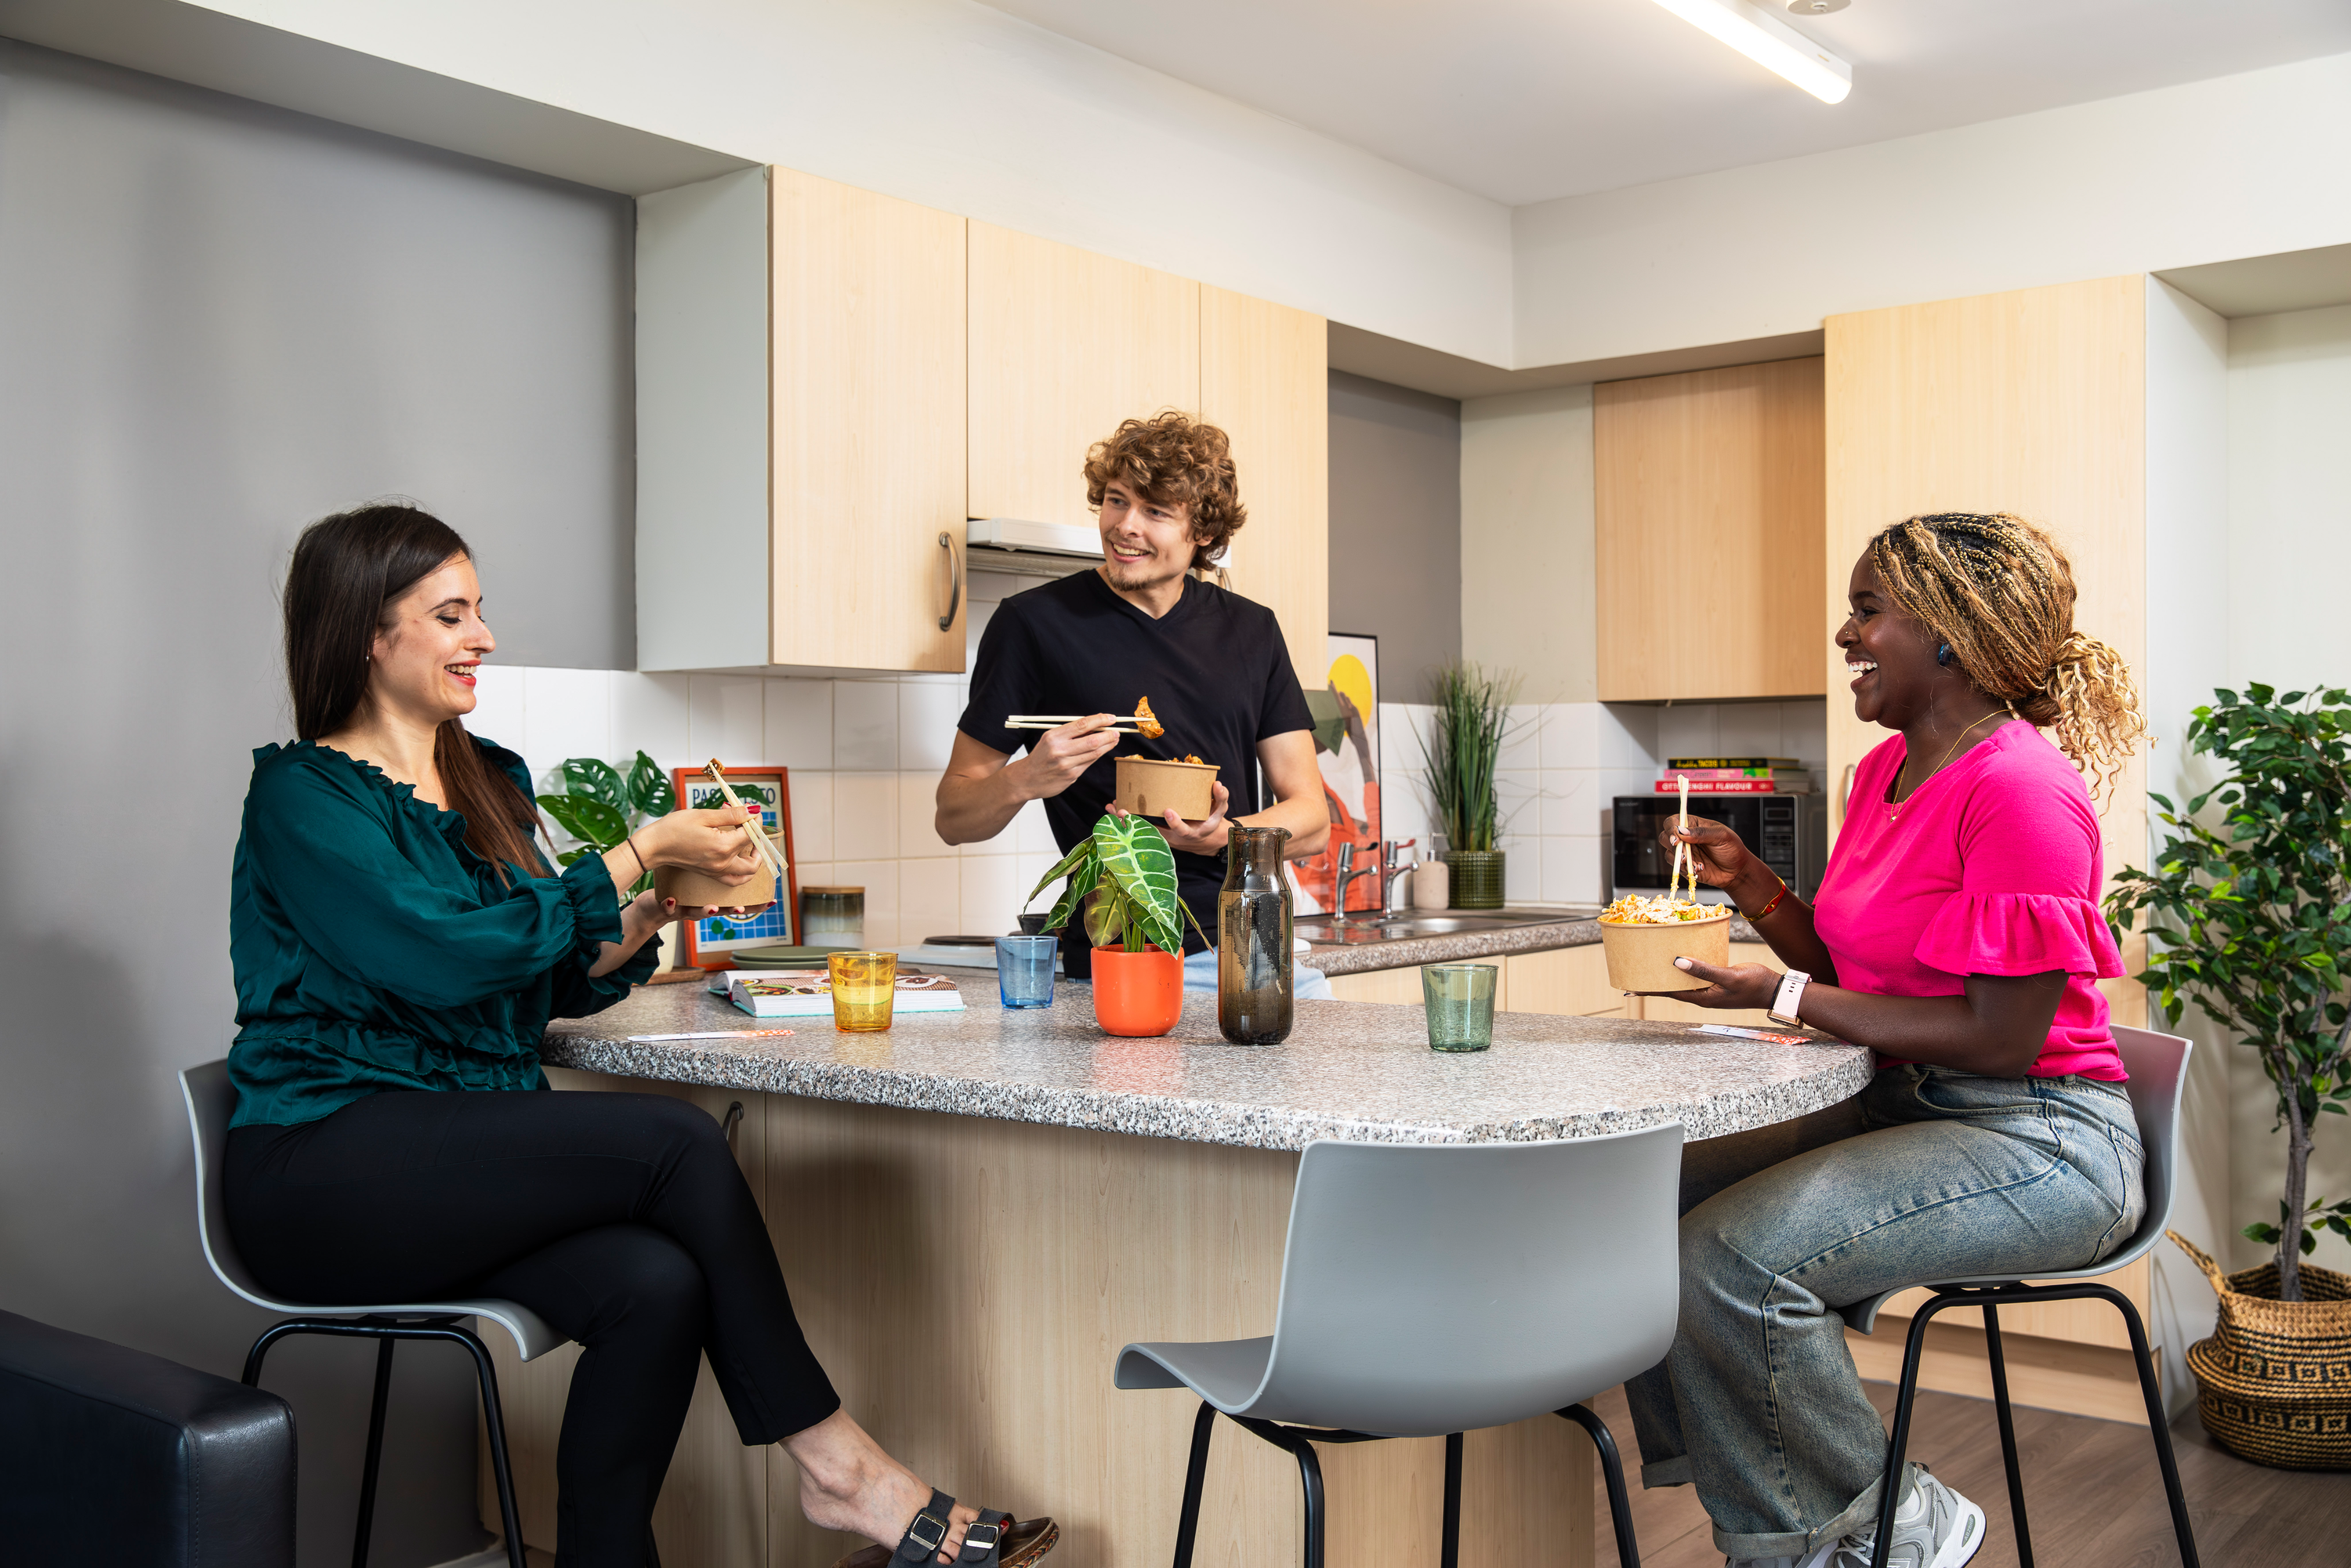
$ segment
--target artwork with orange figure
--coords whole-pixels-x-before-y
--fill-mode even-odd
[[[1355,844],[1354,863],[1358,869],[1377,866],[1383,830],[1380,796],[1376,637],[1330,633],[1327,688],[1336,698],[1346,724],[1338,751],[1317,753],[1332,830],[1326,849],[1313,857],[1296,862],[1292,871],[1301,888],[1324,911],[1332,911],[1340,846]],[[1352,910],[1377,909],[1380,902],[1377,874],[1360,877],[1348,889],[1345,904]]]

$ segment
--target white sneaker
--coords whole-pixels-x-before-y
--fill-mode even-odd
[[[1842,1542],[1833,1542],[1799,1555],[1783,1555],[1766,1558],[1736,1559],[1725,1558],[1725,1568],[1834,1568],[1831,1559],[1834,1553],[1842,1548]]]
[[[1936,1479],[1921,1463],[1911,1495],[1896,1513],[1893,1542],[1886,1559],[1887,1568],[1960,1568],[1976,1555],[1985,1532],[1983,1510]],[[1836,1545],[1821,1568],[1870,1568],[1876,1542],[1875,1529],[1847,1535]]]

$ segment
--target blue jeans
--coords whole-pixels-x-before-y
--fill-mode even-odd
[[[2144,1218],[2143,1150],[2123,1086],[2078,1078],[1990,1078],[1932,1066],[1886,1068],[1854,1102],[1800,1122],[1690,1145],[1686,1155],[1681,1228],[1682,1296],[1677,1335],[1666,1361],[1627,1385],[1647,1486],[1694,1483],[1712,1521],[1717,1546],[1733,1558],[1796,1554],[1874,1523],[1888,1437],[1858,1381],[1837,1309],[1886,1291],[1964,1276],[2079,1268],[2108,1257],[2135,1233]]]

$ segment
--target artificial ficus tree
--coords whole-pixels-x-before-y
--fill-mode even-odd
[[[2197,708],[2187,736],[2192,749],[2225,763],[2229,776],[2179,810],[2162,795],[2152,795],[2169,833],[2153,870],[2124,869],[2105,906],[2118,935],[2146,912],[2151,956],[2140,981],[2157,988],[2163,1015],[2175,1024],[2190,1001],[2256,1051],[2277,1093],[2277,1124],[2287,1138],[2286,1175],[2277,1224],[2249,1224],[2242,1234],[2275,1245],[2282,1301],[2300,1301],[2299,1262],[2324,1228],[2351,1239],[2351,1199],[2329,1203],[2306,1190],[2314,1134],[2324,1114],[2344,1115],[2351,1097],[2351,1009],[2346,1009],[2345,967],[2351,960],[2351,699],[2344,689],[2279,694],[2267,685],[2250,685],[2243,693],[2217,689],[2215,704]]]

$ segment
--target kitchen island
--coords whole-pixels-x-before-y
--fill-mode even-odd
[[[644,1042],[630,1036],[764,1027],[694,986],[642,989],[607,1013],[551,1027],[544,1050],[559,1088],[661,1092],[689,1098],[726,1123],[766,1215],[807,1333],[858,1419],[926,1479],[962,1498],[1020,1513],[1053,1512],[1065,1531],[1056,1562],[1115,1568],[1169,1560],[1195,1401],[1179,1392],[1113,1390],[1113,1359],[1128,1341],[1238,1338],[1270,1332],[1298,1150],[1316,1137],[1449,1143],[1590,1136],[1679,1120],[1696,1139],[1781,1122],[1857,1093],[1870,1071],[1868,1052],[1830,1041],[1791,1046],[1693,1033],[1686,1024],[1502,1013],[1490,1052],[1451,1057],[1428,1051],[1418,1007],[1304,1002],[1283,1046],[1236,1049],[1217,1034],[1213,996],[1194,993],[1169,1038],[1117,1040],[1094,1026],[1088,987],[1063,984],[1050,1010],[1000,1009],[990,973],[962,971],[966,1011],[902,1015],[886,1034],[841,1035],[824,1019],[790,1020],[790,1037]],[[826,1568],[854,1543],[800,1521],[793,1469],[778,1450],[742,1449],[706,1372],[656,1521],[667,1568],[732,1564]],[[1465,1478],[1464,1564],[1590,1562],[1590,1447],[1567,1423],[1548,1417],[1469,1437]],[[1331,1563],[1399,1567],[1436,1561],[1443,1446],[1434,1438],[1327,1448]],[[1196,1562],[1256,1568],[1297,1560],[1301,1531],[1294,1462],[1228,1424],[1216,1442]],[[551,1546],[553,1446],[572,1349],[524,1366],[501,1361],[529,1542]]]

